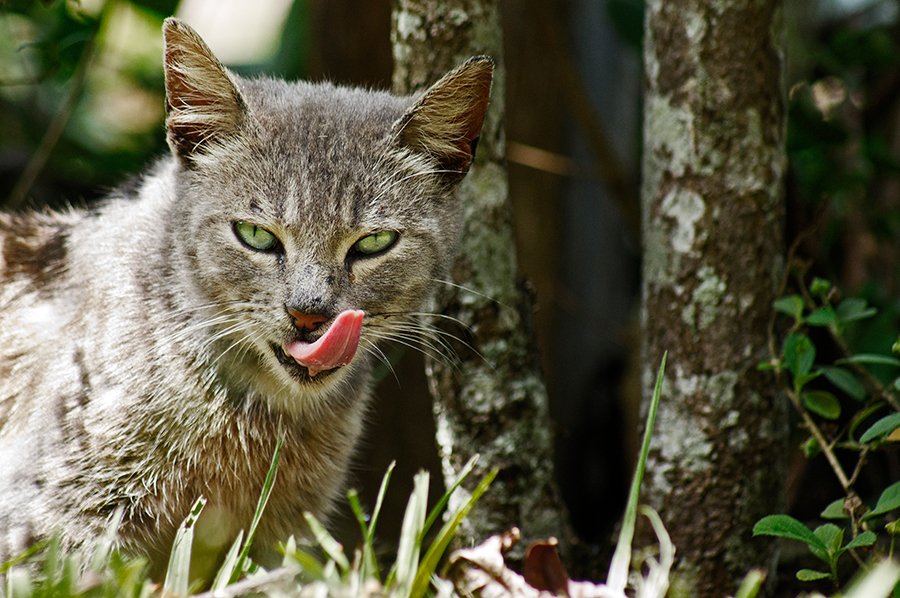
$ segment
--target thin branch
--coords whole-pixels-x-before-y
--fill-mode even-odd
[[[811,434],[816,440],[838,479],[848,496],[855,494],[851,483],[834,453],[832,445],[826,439],[807,411],[801,403],[800,399],[793,391],[785,389],[789,397],[800,415],[803,419],[805,426]]]

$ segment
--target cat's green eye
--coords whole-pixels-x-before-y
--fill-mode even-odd
[[[385,230],[375,233],[362,238],[353,247],[361,254],[370,255],[381,252],[389,248],[396,240],[398,234],[394,231]]]
[[[279,244],[277,237],[272,233],[265,229],[250,223],[239,221],[234,224],[234,229],[235,233],[244,244],[253,249],[261,251],[271,251],[277,248]]]

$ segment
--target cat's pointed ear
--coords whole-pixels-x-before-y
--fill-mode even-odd
[[[472,58],[443,77],[423,94],[395,124],[394,128],[402,145],[413,152],[425,154],[437,160],[441,169],[460,174],[465,174],[473,161],[490,95],[493,66],[492,60],[484,56]]]
[[[241,123],[247,111],[244,101],[224,67],[194,30],[181,21],[174,18],[166,18],[163,28],[165,42],[164,61],[166,96],[166,113],[167,141],[175,154],[185,163],[190,165],[194,156],[204,151],[208,146],[238,132]]]

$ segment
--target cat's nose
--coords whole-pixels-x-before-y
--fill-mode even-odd
[[[294,319],[294,323],[297,328],[303,330],[316,330],[317,326],[328,319],[323,316],[315,314],[307,314],[289,308],[288,311],[289,315]]]

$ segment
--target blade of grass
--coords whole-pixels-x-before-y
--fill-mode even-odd
[[[845,592],[846,598],[886,598],[891,595],[893,590],[900,579],[900,566],[892,560],[884,560],[871,569],[862,574],[859,579],[852,583],[850,589]]]
[[[184,596],[188,594],[190,579],[190,569],[191,551],[193,542],[194,526],[206,503],[205,497],[200,497],[193,506],[189,514],[176,533],[163,586],[163,593],[171,595]]]
[[[323,578],[323,572],[324,568],[321,562],[315,557],[304,550],[298,548],[295,537],[291,535],[283,547],[284,557],[282,564],[283,568],[291,567],[299,565],[301,574],[303,577],[304,583],[316,580],[321,581]]]
[[[396,464],[396,461],[392,461],[387,470],[383,478],[377,497],[376,502],[366,534],[366,540],[370,545],[374,539],[374,532],[380,512],[387,487]]]
[[[640,454],[630,491],[622,526],[611,564],[607,581],[607,586],[613,592],[624,592],[627,580],[629,567],[631,561],[632,543],[634,533],[640,489],[646,465],[647,456],[649,452],[650,441],[660,398],[667,355],[667,351],[663,356],[658,373],[650,407],[648,413]]]
[[[10,569],[27,560],[48,546],[50,539],[44,539],[22,552],[0,565],[0,574],[6,573]]]
[[[244,533],[241,529],[225,558],[225,559],[216,576],[211,589],[216,590],[222,589],[228,585],[235,573]]]
[[[469,513],[477,501],[485,492],[498,473],[499,469],[495,467],[487,474],[473,491],[466,503],[459,508],[453,516],[446,521],[426,553],[420,564],[410,592],[410,598],[420,598],[425,595],[432,577],[457,528]],[[474,465],[474,457],[469,463]]]
[[[281,431],[281,425],[279,422],[279,428],[278,439],[270,467],[265,480],[263,488],[245,543],[227,583],[233,583],[237,581],[243,573],[249,558],[249,553],[256,531],[259,522],[272,490],[277,472],[280,454],[284,440],[284,436]]]
[[[304,516],[316,542],[325,552],[328,557],[340,567],[342,573],[346,573],[350,568],[350,564],[343,551],[343,547],[329,534],[325,528],[312,514],[307,512]]]
[[[102,539],[98,544],[91,556],[90,569],[98,572],[107,567],[110,555],[115,545],[119,527],[121,523],[124,513],[124,509],[120,506],[114,513],[109,523]]]
[[[398,549],[397,558],[391,570],[385,583],[385,587],[395,598],[407,598],[412,587],[421,549],[421,533],[426,517],[429,481],[429,474],[421,470],[414,478],[414,488],[409,499],[402,523]]]
[[[371,577],[380,580],[380,574],[374,552],[374,548],[368,533],[369,527],[366,515],[359,501],[358,493],[354,489],[348,490],[348,498],[352,510],[360,526],[362,534],[362,542],[359,577],[363,579]]]
[[[462,483],[469,474],[473,470],[479,459],[478,454],[472,456],[462,469],[452,486],[447,490],[434,507],[430,513],[423,527],[422,536],[427,534],[434,522],[441,513],[445,507],[453,493]]]

